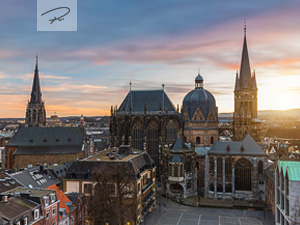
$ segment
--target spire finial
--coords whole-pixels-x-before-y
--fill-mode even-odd
[[[198,67],[198,75],[200,75],[200,69]]]
[[[130,84],[130,92],[132,87],[132,82],[130,80],[129,86]]]
[[[162,84],[162,88],[164,91],[165,84]]]
[[[246,18],[244,18],[244,33],[246,34],[247,27],[246,24]]]

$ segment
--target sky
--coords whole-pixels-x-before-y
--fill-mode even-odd
[[[31,90],[36,54],[39,54],[39,67],[42,90],[48,116],[56,114],[60,116],[81,115],[89,116],[110,115],[110,105],[120,105],[128,92],[130,80],[133,90],[148,89],[161,89],[163,83],[169,97],[175,105],[181,105],[185,95],[194,88],[194,80],[199,70],[204,79],[204,87],[214,94],[220,112],[233,112],[233,93],[236,71],[240,68],[244,30],[244,18],[247,18],[247,38],[251,69],[255,69],[258,89],[258,110],[280,110],[300,108],[300,2],[292,0],[254,0],[250,1],[238,0],[225,1],[221,0],[153,0],[149,1],[131,0],[78,0],[77,17],[77,31],[46,32],[37,31],[37,0],[0,0],[0,117],[24,117]]]

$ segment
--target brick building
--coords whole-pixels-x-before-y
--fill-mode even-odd
[[[47,164],[62,164],[68,162],[72,162],[78,159],[85,157],[86,143],[84,128],[76,127],[35,127],[21,127],[18,131],[8,143],[6,144],[4,154],[6,154],[6,160],[3,164],[5,169],[9,169],[16,168],[17,170],[31,166]]]

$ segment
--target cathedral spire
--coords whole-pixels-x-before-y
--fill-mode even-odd
[[[241,88],[251,88],[252,84],[251,76],[251,72],[249,58],[247,46],[246,33],[246,26],[245,24],[244,31],[244,40],[242,56],[240,71],[240,84]]]
[[[236,75],[235,86],[235,91],[241,90],[240,89],[240,82],[238,74],[238,71],[236,71]]]
[[[42,96],[41,91],[39,78],[38,61],[38,54],[36,57],[36,64],[34,74],[34,78],[32,88],[30,103],[41,103],[42,101]]]

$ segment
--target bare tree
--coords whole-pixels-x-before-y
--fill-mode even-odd
[[[137,198],[136,181],[134,176],[131,176],[126,165],[122,164],[115,163],[111,163],[111,165],[106,164],[93,172],[93,178],[95,185],[90,198],[89,202],[90,220],[95,224],[118,224],[122,225],[128,222],[132,224],[136,224],[137,210]]]

